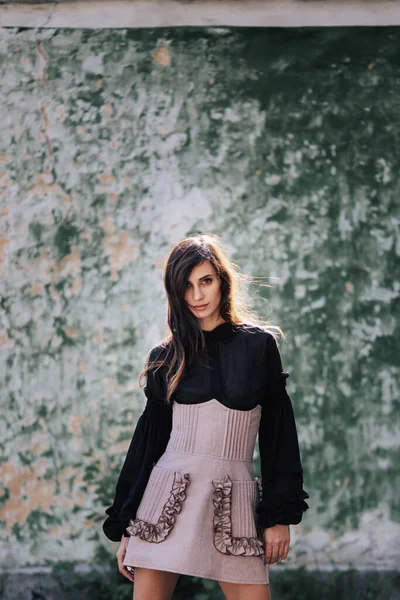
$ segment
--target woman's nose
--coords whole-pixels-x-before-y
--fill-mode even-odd
[[[193,296],[195,301],[196,301],[202,298],[203,296],[200,288],[194,288],[194,291]]]

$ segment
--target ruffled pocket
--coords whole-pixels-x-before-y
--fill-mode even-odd
[[[264,554],[264,545],[262,528],[258,528],[256,510],[261,497],[261,482],[258,477],[251,480],[231,480],[228,474],[222,480],[213,480],[214,490],[213,494],[214,514],[213,522],[214,530],[214,547],[223,554],[246,556],[259,556]]]
[[[175,523],[177,516],[181,511],[183,502],[186,498],[186,489],[190,481],[190,476],[188,472],[184,474],[180,472],[164,468],[156,465],[152,470],[142,498],[136,512],[136,518],[130,520],[126,532],[133,536],[138,536],[143,540],[155,543],[159,543],[165,539],[171,531]]]

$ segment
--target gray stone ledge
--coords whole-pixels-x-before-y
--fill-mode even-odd
[[[188,0],[130,0],[98,1],[92,0],[71,2],[66,0],[32,2],[32,0],[21,2],[14,0],[3,0],[0,4],[0,27],[63,28],[148,28],[190,26],[275,27],[324,26],[387,26],[400,24],[400,3],[396,0],[270,0],[266,2],[262,0],[201,0],[196,2]]]

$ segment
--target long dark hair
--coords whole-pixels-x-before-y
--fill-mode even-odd
[[[184,299],[187,281],[193,268],[208,260],[214,268],[221,285],[220,317],[234,326],[260,327],[273,335],[285,337],[281,329],[261,319],[250,309],[246,300],[246,282],[255,278],[243,275],[235,262],[229,258],[221,238],[214,234],[209,233],[188,236],[174,245],[167,259],[163,273],[163,279],[168,301],[167,319],[169,334],[160,344],[160,354],[140,373],[139,380],[148,375],[148,371],[168,365],[167,377],[167,401],[171,403],[171,397],[184,374],[187,366],[204,350],[205,338],[198,319],[191,312]]]

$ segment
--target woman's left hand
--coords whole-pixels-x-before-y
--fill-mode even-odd
[[[276,524],[277,525],[264,529],[264,537],[265,547],[264,564],[273,564],[285,560],[289,552],[290,538],[290,532],[289,525]]]

